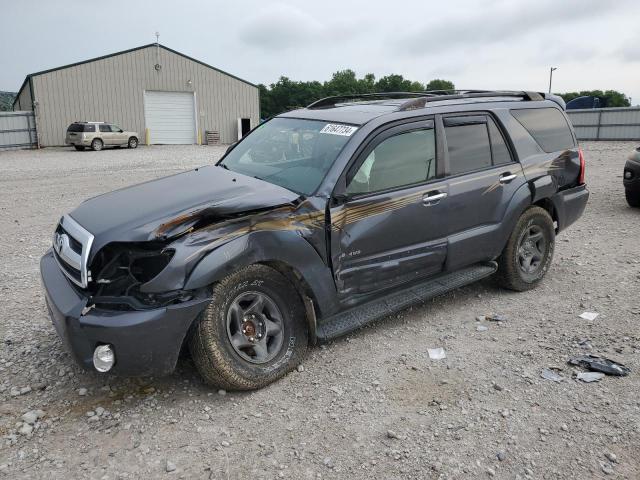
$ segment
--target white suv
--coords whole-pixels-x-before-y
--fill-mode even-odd
[[[129,148],[137,148],[139,140],[137,132],[125,131],[116,125],[104,122],[74,122],[68,127],[66,136],[65,143],[69,145],[73,145],[77,150],[83,150],[88,147],[95,151],[101,150],[107,146],[126,146]]]

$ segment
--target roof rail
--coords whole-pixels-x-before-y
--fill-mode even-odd
[[[512,97],[520,98],[526,101],[540,101],[545,100],[544,94],[528,91],[502,91],[480,90],[451,90],[449,91],[430,91],[424,92],[426,95],[422,97],[412,99],[399,106],[399,111],[411,110],[425,107],[427,103],[445,100],[452,100],[474,98]]]
[[[427,96],[428,92],[382,92],[378,93],[352,94],[345,95],[331,96],[320,99],[305,107],[309,109],[330,108],[345,101],[356,100],[362,100],[366,101],[371,100],[394,99],[401,99],[409,97],[416,98],[422,98]]]
[[[402,99],[409,98],[411,99],[399,106],[399,111],[408,110],[425,107],[428,102],[473,98],[510,97],[516,97],[528,101],[540,101],[545,99],[545,95],[537,92],[521,91],[464,90],[430,90],[432,91],[412,92],[388,92],[364,94],[355,94],[325,97],[307,106],[308,109],[332,108],[338,104],[346,101],[363,100]]]

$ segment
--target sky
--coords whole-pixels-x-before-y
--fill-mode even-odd
[[[372,72],[377,78],[393,73],[425,83],[436,77],[453,81],[458,88],[535,90],[548,91],[549,67],[557,67],[553,77],[553,92],[617,89],[632,97],[632,104],[640,104],[640,3],[636,0],[561,0],[409,1],[402,2],[354,1],[286,1],[126,0],[95,2],[84,0],[0,0],[3,22],[0,32],[0,90],[17,91],[27,74],[155,42],[155,31],[160,32],[160,43],[254,83],[273,84],[282,74],[294,80],[328,80],[335,71],[350,68],[360,77]]]

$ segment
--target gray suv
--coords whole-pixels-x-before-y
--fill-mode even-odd
[[[105,122],[74,122],[68,127],[66,136],[65,143],[69,145],[73,145],[76,149],[81,151],[88,147],[95,151],[99,151],[108,146],[126,146],[129,148],[137,148],[139,140],[137,132],[125,131],[116,125]]]
[[[80,364],[95,371],[132,375],[159,375],[173,371],[181,350],[187,347],[206,382],[227,389],[254,389],[264,386],[296,367],[310,344],[334,338],[416,303],[492,275],[506,289],[524,291],[538,286],[551,266],[556,236],[581,216],[588,201],[584,159],[559,97],[534,92],[460,91],[452,92],[396,93],[327,98],[264,122],[227,151],[219,163],[90,198],[61,219],[54,232],[53,247],[42,257],[40,265],[46,300],[55,327]]]

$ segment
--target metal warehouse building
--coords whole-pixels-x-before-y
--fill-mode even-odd
[[[231,143],[237,140],[239,134],[257,125],[259,118],[259,90],[255,85],[162,45],[154,43],[148,45],[28,75],[21,87],[13,106],[14,110],[33,111],[40,146],[63,145],[67,127],[74,121],[105,121],[114,123],[126,130],[133,130],[139,133],[141,143],[158,144],[188,144],[205,143],[205,131],[218,132],[221,143]]]

